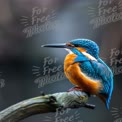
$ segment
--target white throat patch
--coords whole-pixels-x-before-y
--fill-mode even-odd
[[[69,54],[73,54],[73,52],[69,49],[65,48],[66,52],[67,50]]]

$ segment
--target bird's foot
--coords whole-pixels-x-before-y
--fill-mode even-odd
[[[79,91],[84,92],[90,97],[91,96],[89,92],[83,91],[83,89],[77,86],[75,87],[74,87],[68,90],[68,92],[75,91]]]
[[[82,91],[83,93],[83,91],[80,87],[76,86],[77,87],[74,87],[68,90],[68,92],[75,91]]]

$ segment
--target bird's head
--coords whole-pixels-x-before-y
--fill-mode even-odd
[[[69,41],[71,42],[60,44],[52,44],[42,45],[42,47],[46,47],[61,48],[65,48],[65,49],[69,51],[67,52],[73,53],[77,55],[81,55],[82,52],[86,52],[96,58],[98,58],[99,52],[99,48],[97,44],[95,42],[88,39],[76,39],[74,40]]]

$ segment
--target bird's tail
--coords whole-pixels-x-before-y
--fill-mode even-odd
[[[107,100],[106,98],[106,106],[109,111],[109,109],[110,103],[112,94],[113,88],[113,84],[111,84],[110,92],[108,98]]]
[[[108,97],[106,94],[102,94],[102,93],[97,96],[102,100],[102,101],[105,105],[108,110],[109,110],[110,103],[112,92],[111,93]]]
[[[107,96],[103,94],[99,94],[98,96],[106,106],[107,107],[106,101],[107,97]]]

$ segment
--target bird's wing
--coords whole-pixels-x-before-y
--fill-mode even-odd
[[[76,57],[74,63],[79,62],[83,63],[82,62],[90,61],[90,59],[89,59],[81,53],[80,55]]]
[[[99,58],[98,61],[91,61],[92,67],[93,67],[96,74],[100,77],[101,77],[101,81],[103,85],[103,89],[102,89],[100,94],[105,97],[106,97],[106,107],[109,108],[109,104],[110,102],[113,89],[113,74],[108,66]]]
[[[109,104],[110,102],[113,89],[113,74],[108,66],[99,58],[98,61],[91,60],[86,57],[82,54],[76,58],[75,61],[76,62],[80,62],[82,65],[82,63],[86,63],[87,61],[87,66],[89,63],[90,68],[89,66],[89,70],[91,70],[91,72],[95,72],[90,75],[94,75],[97,76],[100,80],[101,78],[101,82],[103,86],[103,88],[100,92],[100,95],[99,96],[106,105],[107,108],[109,108]]]

